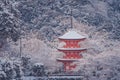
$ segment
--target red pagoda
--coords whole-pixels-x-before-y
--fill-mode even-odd
[[[81,51],[82,52],[86,50],[85,48],[81,48],[81,45],[80,47],[79,42],[83,41],[84,39],[85,41],[85,37],[77,33],[76,31],[72,30],[68,32],[67,33],[60,37],[59,38],[60,42],[65,42],[65,45],[61,47],[58,48],[58,50],[64,53],[64,56],[61,58],[57,58],[57,61],[62,62],[64,67],[64,71],[71,71],[76,68],[77,64],[76,64],[73,62],[79,61],[82,57]]]

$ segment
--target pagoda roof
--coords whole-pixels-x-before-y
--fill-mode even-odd
[[[87,49],[85,48],[58,48],[58,50],[61,50],[65,51],[69,50],[74,51],[82,51]]]
[[[70,30],[72,31],[69,31],[62,36],[59,37],[59,39],[85,39],[85,37],[79,34],[74,30]]]
[[[69,59],[57,58],[57,61],[66,62],[70,62],[79,61],[81,59]]]

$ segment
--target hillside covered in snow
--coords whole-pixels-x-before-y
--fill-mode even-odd
[[[0,57],[1,55],[0,64],[0,75],[4,76],[5,78],[0,77],[1,80],[6,79],[6,80],[10,79],[10,80],[17,77],[19,78],[25,76],[43,76],[43,74],[46,74],[59,73],[60,69],[62,66],[62,64],[56,62],[56,58],[62,56],[60,52],[58,52],[56,48],[60,45],[59,44],[58,37],[64,34],[70,30],[71,30],[71,16],[71,8],[73,11],[73,25],[79,34],[82,34],[87,37],[86,41],[81,44],[82,46],[87,48],[87,52],[83,54],[83,59],[80,59],[82,60],[76,64],[80,65],[77,68],[78,74],[82,75],[83,79],[81,80],[119,80],[120,72],[120,36],[120,1],[118,0],[0,0]],[[33,63],[39,63],[44,64],[45,73],[43,70],[43,65],[41,66],[37,66]],[[22,57],[23,58],[19,59],[20,53],[20,46],[22,49]]]

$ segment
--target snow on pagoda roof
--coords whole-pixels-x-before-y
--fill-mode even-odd
[[[87,49],[85,48],[58,48],[58,50],[70,50],[75,51],[73,50],[77,51],[75,50],[79,51],[82,51]]]
[[[81,59],[69,59],[57,58],[57,60],[62,62],[63,61],[70,62],[79,61]]]
[[[59,39],[84,39],[85,37],[79,34],[74,30],[70,30],[72,31],[69,31],[62,36],[59,37]]]

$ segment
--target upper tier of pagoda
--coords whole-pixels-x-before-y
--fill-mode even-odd
[[[85,37],[79,34],[74,30],[72,30],[68,32],[64,34],[64,35],[59,37],[59,39],[66,39],[68,40],[75,39],[73,40],[77,39],[75,40],[81,39],[85,39]]]

